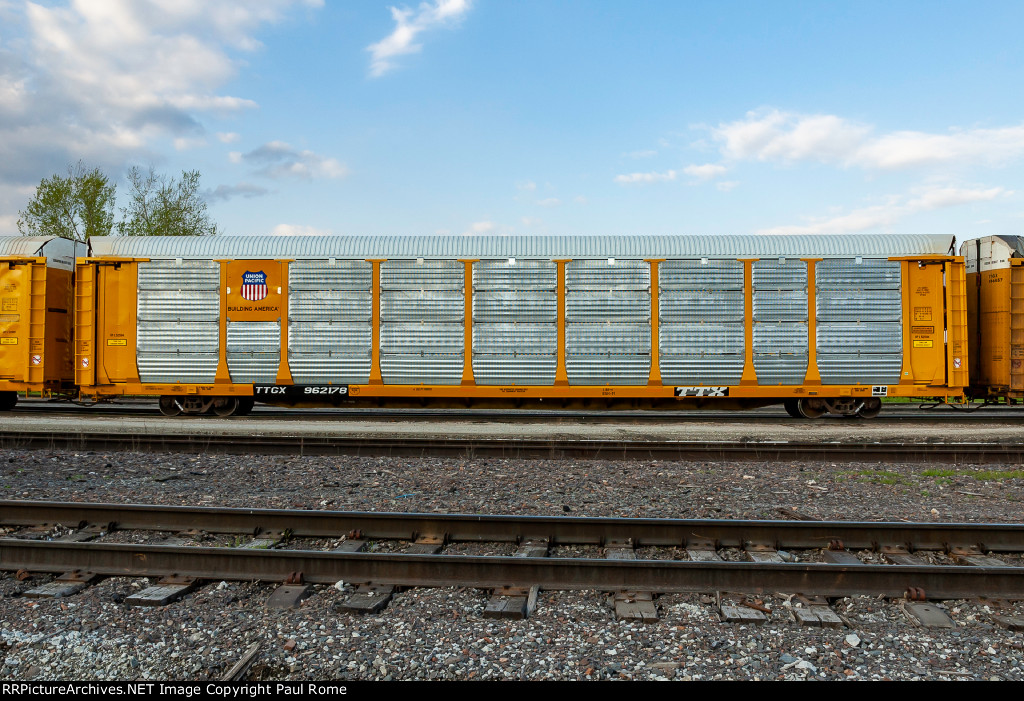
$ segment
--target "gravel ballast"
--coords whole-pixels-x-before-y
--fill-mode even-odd
[[[834,601],[832,608],[848,625],[833,629],[801,627],[794,620],[792,591],[759,598],[755,604],[768,613],[764,625],[721,623],[714,595],[671,594],[656,598],[660,621],[646,624],[616,621],[607,592],[541,592],[535,614],[519,622],[483,618],[488,593],[471,589],[414,589],[399,592],[381,615],[361,616],[336,610],[353,586],[316,586],[316,594],[296,610],[267,610],[264,605],[274,587],[258,583],[210,583],[168,607],[130,608],[121,602],[148,584],[144,579],[109,578],[71,598],[32,601],[17,594],[51,578],[38,575],[22,582],[8,572],[0,575],[0,678],[24,680],[81,679],[217,679],[257,641],[262,644],[249,679],[1023,679],[1024,635],[999,626],[1000,617],[1024,615],[1024,605],[973,601],[940,602],[956,624],[951,630],[915,626],[903,602],[860,597]],[[892,520],[961,522],[1020,522],[1024,500],[1024,473],[1015,465],[956,466],[814,462],[730,463],[636,461],[309,457],[60,452],[7,450],[0,452],[0,495],[5,499],[342,510],[638,517],[776,519],[782,510],[826,520]],[[454,545],[447,552],[477,552]]]

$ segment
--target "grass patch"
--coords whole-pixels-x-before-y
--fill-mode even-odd
[[[972,478],[979,481],[995,481],[1009,479],[1019,479],[1024,478],[1024,470],[1020,469],[1012,470],[987,470],[978,472],[972,471],[961,471],[946,468],[948,469],[929,469],[922,472],[921,475],[927,477],[937,477],[943,479],[937,479],[935,483],[942,484],[948,484],[952,481],[947,478],[954,477],[965,477]]]
[[[953,469],[929,469],[922,472],[922,476],[935,477],[946,477],[957,476],[963,474]]]
[[[992,481],[1006,479],[1015,479],[1024,478],[1024,470],[991,471],[991,470],[971,474],[971,476],[980,481]]]

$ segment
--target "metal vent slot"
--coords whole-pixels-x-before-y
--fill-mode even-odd
[[[823,384],[894,384],[899,382],[903,357],[902,293],[902,269],[899,261],[839,259],[818,262],[816,270],[816,339],[818,366]]]
[[[385,384],[459,384],[463,372],[465,337],[464,319],[465,315],[464,265],[456,261],[436,260],[411,261],[398,260],[381,263],[381,305],[380,350],[382,379]]]
[[[803,383],[807,372],[809,353],[808,331],[807,264],[801,260],[761,260],[753,262],[753,359],[759,385],[794,385]]]
[[[227,322],[227,362],[232,381],[238,383],[275,383],[280,364],[280,322]]]
[[[605,260],[572,261],[566,264],[566,370],[571,385],[645,385],[649,378],[651,361],[650,296],[650,268],[647,262],[640,260]]]
[[[372,264],[365,261],[340,260],[332,263],[326,260],[294,261],[289,266],[288,363],[295,384],[331,383],[346,384],[364,384],[368,382],[371,366],[372,325]]]
[[[210,383],[214,381],[219,360],[220,334],[220,266],[216,262],[197,260],[181,261],[158,260],[138,263],[137,332],[136,359],[141,382],[155,383]]]
[[[667,260],[659,265],[659,357],[662,379],[665,384],[706,385],[736,385],[741,379],[744,364],[745,342],[744,312],[745,301],[744,266],[739,260]]]
[[[553,385],[557,363],[557,265],[549,261],[517,260],[485,260],[473,264],[473,372],[476,383],[482,385]]]

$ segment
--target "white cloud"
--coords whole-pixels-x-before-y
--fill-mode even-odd
[[[201,137],[196,138],[180,137],[173,140],[174,148],[178,151],[183,151],[201,147],[206,145],[206,139]]]
[[[711,131],[725,157],[734,160],[793,162],[811,161],[872,170],[888,170],[945,164],[958,165],[977,163],[996,165],[1024,157],[1024,124],[990,129],[950,129],[948,133],[941,134],[904,130],[875,136],[874,127],[831,115],[808,115],[770,110],[748,113],[744,119],[722,124]]]
[[[727,172],[727,167],[717,164],[705,164],[703,165],[694,165],[688,166],[682,171],[686,174],[704,180],[712,179],[720,176]]]
[[[716,187],[719,191],[726,192],[730,191],[739,185],[739,181],[723,181],[716,183]]]
[[[588,201],[586,197],[581,195],[573,198],[573,202],[574,202],[578,204],[586,204]]]
[[[332,231],[319,229],[311,226],[286,224],[279,224],[272,230],[271,235],[280,236],[328,236],[332,235]]]
[[[29,2],[5,5],[4,40],[0,48],[0,182],[19,183],[34,181],[79,159],[100,167],[117,168],[132,160],[151,157],[151,145],[167,139],[178,148],[195,147],[205,135],[200,118],[206,113],[236,112],[257,106],[244,96],[224,94],[223,86],[236,76],[241,62],[234,54],[261,47],[254,35],[265,24],[278,22],[297,5],[320,7],[323,0],[220,0],[214,4],[192,0],[71,0],[58,6]]]
[[[674,170],[670,170],[663,173],[654,172],[642,173],[635,173],[619,175],[614,178],[614,181],[621,184],[646,183],[662,182],[675,180],[678,173]]]
[[[625,157],[639,159],[652,157],[657,155],[658,151],[654,150],[638,150],[623,154]]]
[[[537,201],[537,204],[544,207],[556,207],[561,204],[561,200],[554,197],[552,197]]]
[[[537,187],[536,183],[532,181],[521,182],[516,185],[517,189],[527,191],[535,191]]]
[[[391,7],[390,11],[396,25],[392,33],[379,42],[370,45],[367,49],[371,54],[370,76],[375,78],[381,76],[394,69],[397,65],[394,59],[399,56],[417,53],[422,49],[422,44],[416,43],[416,37],[423,32],[437,27],[455,24],[471,9],[472,0],[434,0],[434,4],[422,2],[416,10]]]
[[[233,163],[246,162],[257,168],[256,173],[263,176],[272,178],[295,177],[308,179],[313,178],[339,178],[347,176],[350,171],[346,166],[335,159],[325,157],[308,150],[298,151],[283,141],[273,141],[265,144],[245,154],[235,152],[229,153],[229,158]]]
[[[220,142],[227,144],[230,143],[234,143],[240,140],[241,136],[237,133],[231,132],[218,132],[216,136]]]
[[[485,220],[472,223],[467,231],[463,232],[463,236],[469,236],[489,234],[494,233],[498,226],[493,221]]]
[[[539,226],[543,223],[541,219],[527,216],[521,218],[521,222],[528,227],[535,227]]]
[[[807,223],[802,225],[782,226],[765,229],[755,232],[764,235],[803,234],[843,234],[883,228],[914,214],[976,202],[991,201],[1014,193],[1001,187],[981,189],[972,189],[944,186],[933,186],[915,190],[908,195],[888,197],[883,204],[860,208],[847,213],[823,218],[808,218]]]

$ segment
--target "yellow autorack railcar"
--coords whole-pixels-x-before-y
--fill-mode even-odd
[[[966,307],[963,258],[951,255],[952,236],[860,236],[388,237],[185,237],[93,238],[91,257],[79,260],[76,323],[76,376],[84,397],[108,398],[126,394],[159,396],[163,413],[245,413],[255,401],[283,404],[652,407],[785,405],[790,414],[812,418],[828,413],[874,416],[885,396],[961,401],[967,384]]]

